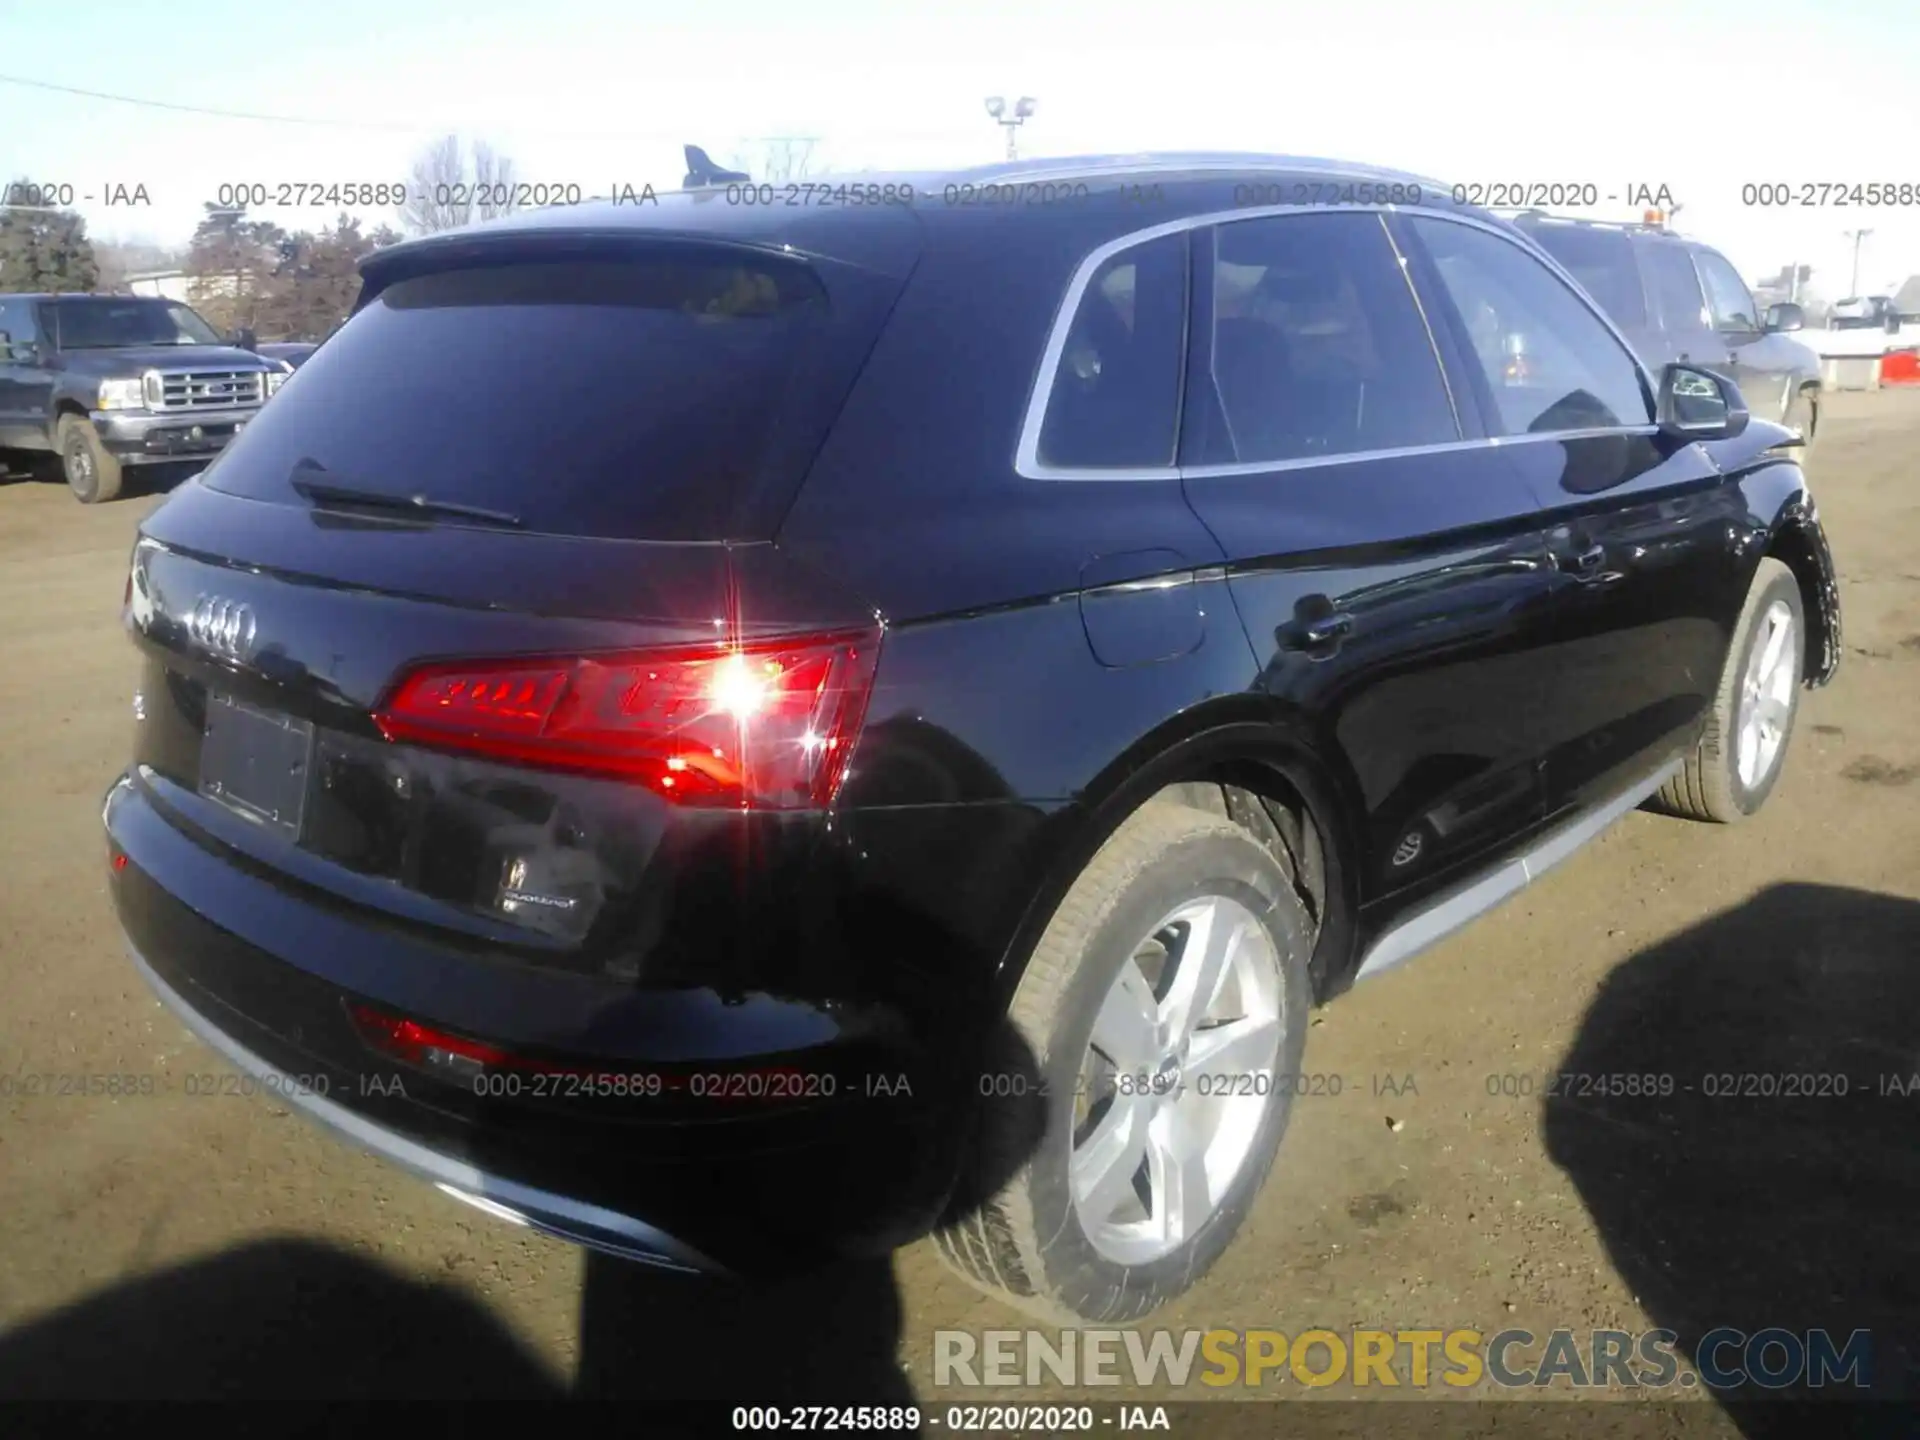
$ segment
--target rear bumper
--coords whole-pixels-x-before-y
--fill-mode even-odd
[[[260,405],[204,410],[190,414],[161,412],[95,411],[90,416],[105,448],[124,465],[207,457],[219,453],[248,421],[260,413]]]
[[[159,999],[201,1040],[246,1076],[347,1141],[430,1182],[447,1193],[507,1222],[525,1225],[569,1241],[646,1264],[687,1272],[725,1274],[725,1268],[655,1227],[633,1217],[486,1172],[449,1155],[442,1154],[316,1093],[307,1078],[288,1075],[228,1035],[166,983],[129,942],[128,957]]]
[[[749,1274],[775,1272],[821,1257],[888,1249],[927,1231],[945,1208],[958,1172],[967,1115],[909,1046],[891,1047],[820,1021],[849,1017],[849,1007],[716,995],[704,990],[597,986],[499,955],[454,956],[390,923],[300,892],[177,826],[133,779],[111,789],[103,811],[111,853],[110,888],[135,968],[190,1029],[268,1092],[354,1143],[492,1214],[594,1248],[671,1269]],[[375,1048],[351,1017],[354,1004],[518,1047],[544,1031],[568,1054],[592,1055],[591,1074],[679,1077],[800,1071],[837,1076],[835,1089],[802,1100],[718,1094],[671,1082],[663,1093],[607,1099],[484,1089],[470,1078],[422,1070]],[[520,1033],[472,1021],[517,1014]],[[896,1080],[912,1073],[905,1099]]]

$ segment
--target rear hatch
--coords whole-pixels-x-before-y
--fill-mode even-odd
[[[804,818],[828,803],[856,738],[879,637],[873,614],[837,585],[796,566],[769,543],[896,296],[900,279],[819,255],[673,235],[521,231],[449,246],[405,247],[369,278],[357,312],[200,479],[182,488],[143,526],[128,587],[128,624],[148,656],[138,701],[137,778],[173,820],[274,882],[431,929],[444,942],[528,946],[603,974],[636,964],[647,907],[743,809]]]

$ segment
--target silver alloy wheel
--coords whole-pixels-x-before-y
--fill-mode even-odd
[[[1191,1238],[1213,1214],[1243,1169],[1284,1078],[1274,1074],[1285,1019],[1279,957],[1268,929],[1245,904],[1226,896],[1208,896],[1186,903],[1159,921],[1122,967],[1097,1013],[1077,1085],[1068,1182],[1079,1223],[1096,1250],[1118,1264],[1144,1264],[1169,1254]]]
[[[77,489],[88,489],[94,477],[94,467],[92,455],[84,440],[76,435],[68,444],[66,459],[69,469],[69,476]]]
[[[1736,767],[1741,783],[1749,792],[1763,783],[1778,761],[1793,707],[1796,663],[1794,624],[1791,610],[1784,601],[1776,600],[1764,612],[1743,679],[1737,710]]]

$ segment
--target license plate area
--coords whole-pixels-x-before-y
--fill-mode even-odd
[[[208,695],[200,761],[200,793],[287,839],[298,840],[302,826],[313,743],[312,723],[254,707],[216,692]]]

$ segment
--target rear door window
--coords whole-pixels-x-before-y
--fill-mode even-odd
[[[1578,281],[1620,327],[1632,329],[1644,325],[1648,316],[1629,236],[1616,229],[1567,223],[1528,226],[1527,233]]]
[[[1159,469],[1174,464],[1182,363],[1186,341],[1187,236],[1178,233],[1123,249],[1099,265],[1082,293],[1051,380],[1038,445],[1037,462],[1053,469]]]
[[[1234,460],[1240,463],[1290,461],[1457,441],[1460,435],[1437,355],[1380,217],[1372,213],[1335,213],[1254,218],[1219,226],[1215,250],[1211,369]]]
[[[805,412],[806,379],[829,319],[828,294],[810,267],[778,258],[681,251],[644,256],[484,265],[400,279],[377,294],[314,354],[206,474],[212,488],[287,503],[305,503],[289,482],[298,474],[343,489],[426,499],[511,515],[530,531],[625,538],[724,539],[737,502],[776,465],[802,465],[831,417]]]

